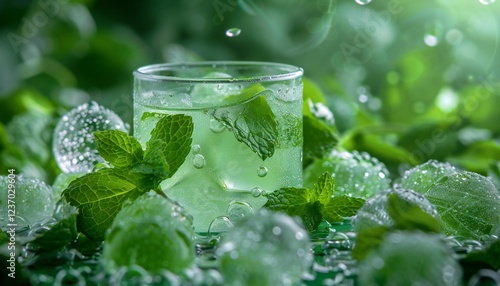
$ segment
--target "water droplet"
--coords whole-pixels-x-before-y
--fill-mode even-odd
[[[493,3],[496,1],[494,0],[479,0],[480,3],[484,5],[488,5]]]
[[[195,145],[193,145],[191,149],[192,153],[195,154],[199,154],[201,151],[201,146],[197,144]]]
[[[223,123],[215,119],[211,119],[210,122],[210,129],[215,133],[220,133],[224,131],[225,129],[225,127]]]
[[[265,177],[267,175],[268,171],[268,169],[264,166],[259,166],[257,170],[257,173],[259,177]]]
[[[200,154],[197,154],[193,156],[193,158],[192,162],[194,167],[198,169],[202,169],[206,164],[206,162],[204,156]]]
[[[259,197],[261,194],[262,196],[263,190],[261,189],[262,188],[256,187],[252,189],[251,192],[252,196],[255,197]]]
[[[226,216],[221,216],[217,217],[210,223],[208,231],[209,235],[217,235],[221,233],[224,233],[228,231],[232,228],[234,227],[234,226],[230,219]]]
[[[237,28],[231,28],[226,31],[226,36],[231,37],[235,37],[239,35],[240,35],[241,31],[241,29]]]
[[[231,221],[231,222],[235,223],[247,216],[254,213],[254,210],[251,205],[246,202],[238,201],[233,201],[229,203],[226,213]]]
[[[355,0],[356,3],[360,5],[364,5],[368,4],[373,0]]]

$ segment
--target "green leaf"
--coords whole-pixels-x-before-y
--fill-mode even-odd
[[[330,202],[334,190],[335,184],[331,174],[327,172],[324,173],[324,174],[319,177],[317,181],[314,185],[311,191],[311,196],[312,196],[311,200],[314,201],[318,200],[321,204],[326,205]]]
[[[420,230],[426,232],[432,232],[439,233],[440,231],[439,224],[437,220],[429,214],[425,212],[418,206],[400,198],[395,194],[389,194],[388,199],[388,212],[389,216],[393,219],[394,223],[394,228],[402,230]]]
[[[290,187],[286,188],[282,188],[271,193],[266,196],[268,200],[264,206],[274,211],[281,211],[293,216],[295,215],[300,216],[304,213],[306,206],[310,201],[310,193],[308,189],[304,188],[299,188]]]
[[[184,162],[186,157],[189,153],[191,148],[193,128],[192,117],[181,114],[177,114],[175,115],[167,115],[161,118],[157,123],[155,127],[151,132],[151,137],[147,144],[145,155],[144,154],[145,161],[153,166],[161,166],[168,167],[165,179],[172,176]],[[157,156],[158,162],[154,162],[156,154]]]
[[[282,188],[267,195],[268,200],[264,206],[270,210],[283,212],[291,216],[297,216],[301,218],[305,228],[309,231],[316,229],[322,220],[321,212],[322,204],[318,201],[311,201],[311,195],[310,190],[303,188],[296,188],[291,187],[287,188]]]
[[[487,175],[488,173],[488,178],[493,182],[497,189],[498,190],[500,190],[500,161],[494,164],[490,164],[490,168],[488,170]]]
[[[57,223],[48,230],[37,237],[32,241],[32,244],[37,245],[41,250],[46,251],[52,251],[57,250],[69,244],[75,240],[78,234],[77,227],[77,217],[78,213],[77,208],[68,204],[64,201],[62,201],[63,204],[61,212],[56,214]]]
[[[309,106],[309,100],[313,103],[321,103],[326,105],[326,101],[324,96],[320,88],[312,81],[308,79],[303,77],[302,79],[303,83],[303,114],[306,115],[312,115]]]
[[[371,251],[379,246],[384,240],[385,235],[389,232],[389,228],[382,226],[378,226],[376,227],[370,228],[360,231],[357,236],[356,243],[352,251],[352,257],[357,260],[363,260]]]
[[[134,200],[142,193],[133,182],[131,182],[127,173],[119,169],[102,169],[96,172],[88,174],[73,181],[63,193],[63,196],[69,204],[77,207],[79,212],[77,219],[78,230],[93,240],[103,240],[105,232],[111,224],[115,216],[121,208],[124,201],[129,200]]]
[[[318,228],[318,227],[323,219],[322,216],[321,212],[322,206],[320,202],[318,201],[314,201],[316,202],[311,202],[306,204],[304,208],[304,212],[300,215],[299,216],[301,219],[306,230],[311,232]]]
[[[338,138],[336,132],[333,128],[329,126],[319,119],[313,116],[303,116],[303,135],[304,141],[303,150],[304,162],[307,163],[317,158],[321,158],[325,156],[330,153],[332,149],[336,146],[338,142]]]
[[[262,87],[258,89],[255,85],[242,92],[242,94],[252,92],[254,97],[248,101],[240,104],[215,109],[211,109],[207,111],[209,115],[221,122],[232,131],[238,141],[243,142],[263,160],[273,156],[278,139],[277,122],[274,114],[266,99],[265,95],[260,93],[265,92]]]
[[[355,215],[358,209],[362,207],[365,201],[364,199],[360,198],[345,196],[334,196],[324,207],[322,213],[324,219],[330,222],[339,222],[343,221],[344,217],[349,217]]]
[[[128,136],[125,132],[118,130],[107,130],[103,131],[98,131],[93,133],[99,154],[107,161],[116,167],[124,167],[133,165],[141,161],[143,157],[143,151],[139,142],[133,136]]]

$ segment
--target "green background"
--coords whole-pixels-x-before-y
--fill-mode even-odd
[[[54,161],[51,149],[52,130],[60,116],[81,103],[93,100],[113,110],[130,124],[132,116],[132,70],[151,63],[206,60],[272,61],[293,64],[304,68],[306,76],[319,88],[335,117],[335,124],[341,135],[341,148],[368,152],[386,163],[395,178],[405,169],[432,158],[451,162],[460,167],[483,174],[497,170],[500,157],[500,55],[498,48],[500,33],[500,3],[483,4],[489,0],[419,0],[375,0],[364,6],[353,0],[195,0],[139,1],[1,0],[0,8],[0,174],[11,168],[50,183],[60,171]],[[241,28],[241,34],[236,37],[226,37],[226,29]]]

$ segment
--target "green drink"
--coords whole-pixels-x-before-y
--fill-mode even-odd
[[[214,219],[225,215],[233,221],[261,207],[266,201],[263,193],[290,186],[297,187],[302,185],[302,96],[301,69],[288,65],[252,62],[212,62],[210,63],[168,64],[143,67],[135,71],[134,104],[134,136],[145,146],[157,121],[166,114],[183,114],[192,117],[194,130],[191,151],[182,165],[173,176],[162,183],[162,190],[171,198],[181,203],[193,217],[196,232],[206,232]]]

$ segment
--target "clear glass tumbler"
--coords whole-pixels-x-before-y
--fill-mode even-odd
[[[187,211],[193,216],[195,231],[201,233],[216,231],[221,222],[231,224],[264,205],[266,201],[264,194],[283,187],[297,187],[302,185],[302,69],[286,64],[259,62],[197,62],[191,63],[161,64],[146,66],[134,71],[134,135],[144,147],[159,117],[150,114],[183,114],[192,117],[194,127],[191,150],[185,161],[175,174],[160,185],[166,195],[182,204]]]

